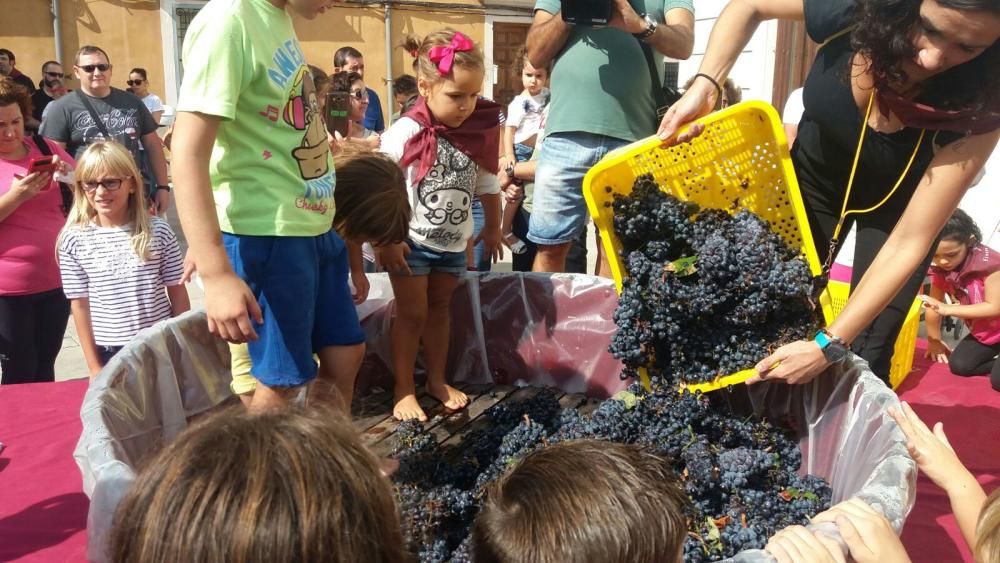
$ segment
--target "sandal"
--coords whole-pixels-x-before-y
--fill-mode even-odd
[[[528,249],[526,243],[512,233],[508,233],[503,236],[503,242],[510,249],[513,254],[524,254]]]

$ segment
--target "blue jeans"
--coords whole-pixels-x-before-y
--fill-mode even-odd
[[[536,244],[553,246],[571,242],[577,239],[587,223],[588,214],[582,188],[584,175],[609,152],[628,144],[626,140],[582,132],[567,132],[548,135],[541,144],[536,171],[532,210],[527,238]]]

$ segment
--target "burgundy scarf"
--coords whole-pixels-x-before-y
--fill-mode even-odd
[[[880,87],[875,91],[880,111],[885,115],[890,112],[898,117],[906,127],[925,129],[933,131],[945,131],[975,135],[990,132],[1000,127],[1000,116],[993,112],[966,110],[944,110],[907,99],[888,87]]]
[[[416,103],[405,115],[416,121],[421,127],[420,131],[406,142],[400,164],[404,169],[414,161],[419,161],[415,186],[419,184],[437,160],[437,136],[441,135],[480,166],[494,174],[499,172],[498,154],[501,117],[501,106],[493,102],[480,98],[472,114],[457,128],[451,128],[437,121],[431,113],[424,98],[420,97]]]

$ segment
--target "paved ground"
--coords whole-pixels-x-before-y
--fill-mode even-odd
[[[89,375],[81,348],[80,348],[74,324],[71,317],[64,339],[62,347],[55,366],[56,377],[59,381],[86,377]],[[190,282],[187,286],[193,309],[203,308],[204,296],[197,284]],[[178,238],[181,244],[182,250],[186,252],[187,246],[174,209],[170,208],[167,214],[167,218]],[[589,271],[593,271],[596,254],[596,242],[592,231],[588,243]],[[504,261],[494,266],[496,271],[511,271],[509,252]]]

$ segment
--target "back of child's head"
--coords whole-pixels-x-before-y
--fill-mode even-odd
[[[985,563],[1000,563],[1000,488],[996,488],[989,496],[984,503],[980,513],[976,530],[976,544],[974,548],[976,562]]]
[[[114,141],[101,141],[90,144],[77,159],[74,175],[73,202],[67,217],[67,228],[89,225],[96,222],[97,211],[90,202],[84,189],[84,183],[113,178],[124,180],[119,189],[130,190],[128,201],[128,216],[130,220],[132,233],[131,240],[133,249],[137,256],[147,260],[150,241],[152,237],[144,190],[143,179],[132,154],[122,145]]]
[[[469,70],[485,71],[485,61],[483,53],[479,46],[466,36],[452,29],[447,28],[442,30],[431,33],[422,39],[414,35],[407,36],[402,44],[403,48],[415,57],[414,69],[418,78],[430,83],[435,83],[451,76],[452,71],[442,73],[439,68],[439,63],[431,60],[431,51],[436,48],[454,48],[452,67],[457,66]],[[467,43],[471,48],[466,49],[462,48],[454,49],[458,44]]]
[[[406,560],[391,484],[380,472],[376,458],[362,444],[350,421],[329,409],[312,407],[252,414],[238,406],[210,416],[181,433],[146,465],[117,510],[111,536],[111,559],[116,562],[156,563],[170,561],[267,563],[276,562],[400,562]]]
[[[687,531],[685,512],[687,498],[681,489],[668,461],[637,446],[593,440],[580,440],[559,443],[534,451],[491,486],[472,528],[472,558],[478,563],[666,563],[679,561]]]
[[[328,74],[320,68],[314,65],[307,65],[313,78],[315,90],[317,92],[322,92],[325,86],[329,85],[330,78]]]
[[[359,81],[363,81],[363,78],[361,74],[356,72],[340,71],[333,74],[330,81],[332,91],[346,92],[350,92],[353,84]]]
[[[334,196],[336,209],[333,225],[344,239],[358,241],[368,241],[378,246],[406,241],[412,212],[407,193],[405,177],[400,167],[385,154],[373,151],[353,143],[346,143],[334,157],[337,179],[337,184]]]
[[[417,82],[414,76],[407,74],[402,74],[393,80],[393,94],[398,96],[399,95],[413,96],[418,94]]]
[[[939,241],[945,241],[947,240],[966,244],[971,247],[981,243],[983,239],[982,233],[976,223],[966,212],[961,209],[956,209],[939,234]]]

